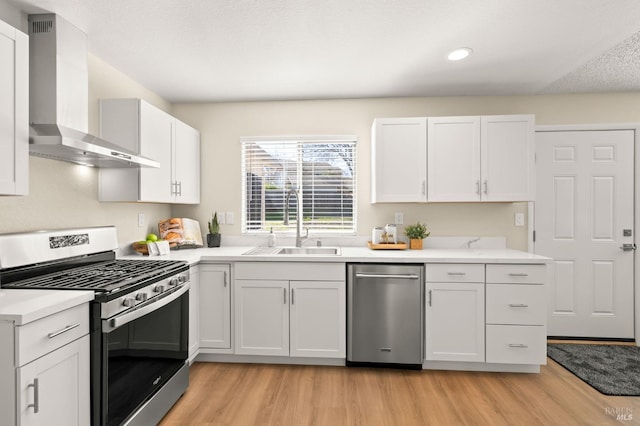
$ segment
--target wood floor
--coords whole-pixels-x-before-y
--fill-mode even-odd
[[[420,371],[356,368],[209,363],[194,363],[191,368],[189,389],[161,422],[161,426],[186,425],[470,425],[577,425],[640,424],[640,397],[614,397],[602,395],[550,359],[539,374],[489,373],[424,370]],[[616,421],[616,414],[631,415],[632,420]]]

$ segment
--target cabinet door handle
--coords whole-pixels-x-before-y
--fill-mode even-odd
[[[287,302],[287,289],[285,288],[283,288],[283,298],[284,302],[282,303],[286,304]]]
[[[428,305],[431,306],[432,306],[432,290],[429,290],[428,295]]]
[[[34,413],[38,413],[39,411],[39,393],[38,378],[34,378],[33,383],[34,384],[30,384],[26,387],[31,388],[31,386],[34,390],[34,393],[33,404],[29,404],[26,408],[32,408],[34,409]]]
[[[182,196],[182,183],[181,181],[177,183],[178,187],[178,191],[177,195],[180,196]]]
[[[447,275],[452,276],[462,276],[466,275],[466,272],[448,272]]]
[[[511,348],[524,348],[524,349],[528,348],[528,345],[524,344],[509,344],[508,346]]]
[[[222,272],[224,273],[224,287],[227,287],[227,273],[226,271]]]
[[[526,273],[509,273],[508,275],[512,277],[526,277],[529,275]]]
[[[476,187],[476,194],[479,195],[480,195],[480,181],[478,180],[475,181]]]
[[[485,178],[484,183],[484,194],[487,194],[488,192],[488,182]]]
[[[69,325],[62,329],[58,331],[50,333],[48,335],[49,338],[53,338],[59,335],[69,331],[81,325],[79,324],[81,323],[77,323],[75,324]]]
[[[291,289],[291,303],[293,306],[294,302],[294,289]]]
[[[529,306],[526,304],[509,304],[508,306],[512,308],[526,308]]]

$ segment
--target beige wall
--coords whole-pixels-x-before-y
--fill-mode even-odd
[[[189,104],[173,105],[173,114],[201,131],[202,169],[202,198],[200,206],[174,206],[172,211],[175,216],[196,218],[204,226],[212,211],[233,211],[237,220],[234,225],[222,225],[221,230],[228,235],[240,235],[241,204],[240,137],[293,134],[356,134],[358,139],[358,163],[357,167],[358,191],[357,211],[358,235],[367,236],[372,227],[394,221],[394,212],[404,212],[405,224],[419,220],[426,222],[433,236],[463,235],[494,236],[506,236],[509,247],[526,250],[527,246],[526,228],[515,228],[514,213],[527,211],[527,203],[438,203],[416,204],[370,204],[370,127],[375,117],[473,115],[534,113],[538,124],[564,124],[640,122],[640,94],[602,94],[589,95],[486,97],[437,97],[308,101]]]

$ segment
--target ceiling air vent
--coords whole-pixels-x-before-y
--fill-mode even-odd
[[[31,34],[48,33],[52,31],[53,27],[53,20],[46,20],[42,21],[32,21],[31,24]]]

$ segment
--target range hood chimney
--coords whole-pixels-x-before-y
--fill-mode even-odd
[[[30,104],[30,154],[37,156],[102,168],[120,168],[159,167],[160,163],[139,155],[88,133],[88,92],[87,37],[83,32],[56,14],[37,14],[28,16],[30,48]]]

